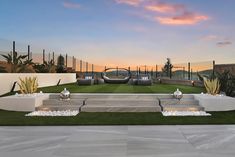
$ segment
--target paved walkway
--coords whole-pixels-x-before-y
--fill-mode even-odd
[[[0,157],[79,157],[161,157],[235,157],[235,126],[225,126],[81,126],[45,127],[0,127]]]

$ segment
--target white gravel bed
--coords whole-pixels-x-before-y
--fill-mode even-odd
[[[75,116],[79,114],[79,111],[73,111],[68,110],[64,111],[35,111],[27,114],[24,116],[49,116],[53,117],[58,116],[62,116],[66,117],[71,116]]]
[[[162,112],[163,116],[211,116],[211,114],[204,111],[164,111]]]

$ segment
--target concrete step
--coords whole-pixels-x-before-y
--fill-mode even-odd
[[[44,106],[40,106],[36,108],[36,111],[64,111],[68,110],[73,111],[80,111],[81,110],[81,106],[69,106],[65,105],[61,106],[52,106],[42,105]]]
[[[197,105],[184,105],[180,104],[182,105],[167,105],[163,106],[163,111],[204,111],[204,107]]]
[[[189,97],[184,97],[180,100],[178,100],[174,98],[161,98],[159,99],[160,103],[160,107],[161,106],[163,111],[204,111],[204,109],[203,107],[199,105],[199,101],[194,99],[194,96],[186,95]]]
[[[131,100],[127,101],[129,100],[124,101],[122,100],[98,100],[98,102],[96,98],[96,100],[89,100],[89,98],[86,102],[86,105],[85,105],[81,107],[81,111],[86,112],[159,112],[161,111],[161,107],[159,105],[158,101],[147,101]]]
[[[67,101],[63,100],[64,101],[57,99],[48,99],[43,101],[43,105],[36,108],[36,110],[45,110],[43,111],[47,110],[54,111],[71,110],[80,110],[81,106],[85,104],[85,103],[84,99],[77,99],[65,100]]]
[[[85,99],[73,99],[67,100],[53,99],[48,99],[43,101],[43,105],[51,106],[56,105],[81,105],[85,104]]]
[[[138,99],[139,100],[143,99],[148,100],[156,100],[157,98],[157,96],[155,95],[149,95],[135,94],[131,95],[125,94],[71,94],[70,98],[73,99],[95,99],[110,100],[114,100],[112,99],[118,100],[122,99],[129,100],[129,99],[134,100]],[[49,99],[60,99],[60,98],[59,94],[51,94],[49,97]]]
[[[174,94],[160,94],[156,96],[158,97],[156,98],[161,99],[175,99],[173,95]],[[183,94],[183,99],[194,99],[194,95],[189,94],[185,94],[184,96]]]
[[[143,100],[141,99],[148,100],[165,99],[174,99],[174,96],[171,94],[102,94],[98,93],[90,94],[80,94],[72,93],[70,97],[72,99],[111,99],[109,100],[115,99],[134,100],[138,99],[139,100]],[[60,99],[60,95],[58,94],[50,94],[49,99]],[[182,98],[187,99],[194,99],[194,96],[192,95],[186,95],[188,94],[182,96],[184,97]]]
[[[80,110],[84,112],[159,112],[163,110],[180,110],[184,111],[193,110],[202,110],[202,107],[198,105],[200,103],[196,100],[195,100],[193,95],[184,95],[183,99],[180,100],[174,99],[173,95],[167,94],[169,95],[163,94],[147,94],[149,95],[141,94],[71,94],[71,99],[68,101],[64,101],[60,100],[59,94],[51,94],[48,100],[43,100],[43,106],[38,107],[37,109],[40,110]]]
[[[180,100],[174,99],[160,99],[160,103],[162,106],[167,105],[198,105],[199,103],[199,101],[194,99],[185,99],[185,98]]]

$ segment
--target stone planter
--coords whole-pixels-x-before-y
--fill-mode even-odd
[[[49,94],[37,94],[27,95],[23,95],[19,94],[21,95],[14,95],[0,98],[0,109],[4,110],[13,111],[17,111],[28,112],[35,111],[35,108],[42,105],[43,101],[44,100],[49,99]]]

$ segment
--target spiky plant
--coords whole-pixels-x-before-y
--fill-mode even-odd
[[[37,77],[31,77],[33,78],[29,77],[25,77],[24,79],[20,78],[19,77],[20,83],[16,83],[19,85],[21,93],[24,94],[32,94],[36,92],[38,87],[38,82]]]
[[[18,73],[31,72],[35,72],[33,68],[32,70],[32,66],[34,63],[32,62],[32,58],[31,60],[27,60],[25,59],[29,56],[27,55],[20,55],[16,52],[12,52],[14,53],[10,53],[6,55],[2,54],[1,55],[5,60],[7,63],[7,67],[9,68],[3,67],[5,71],[5,72],[14,73]]]
[[[206,89],[208,94],[215,95],[220,93],[220,86],[221,86],[220,82],[218,78],[210,79],[209,79],[205,77],[203,77],[204,83],[204,85]]]

